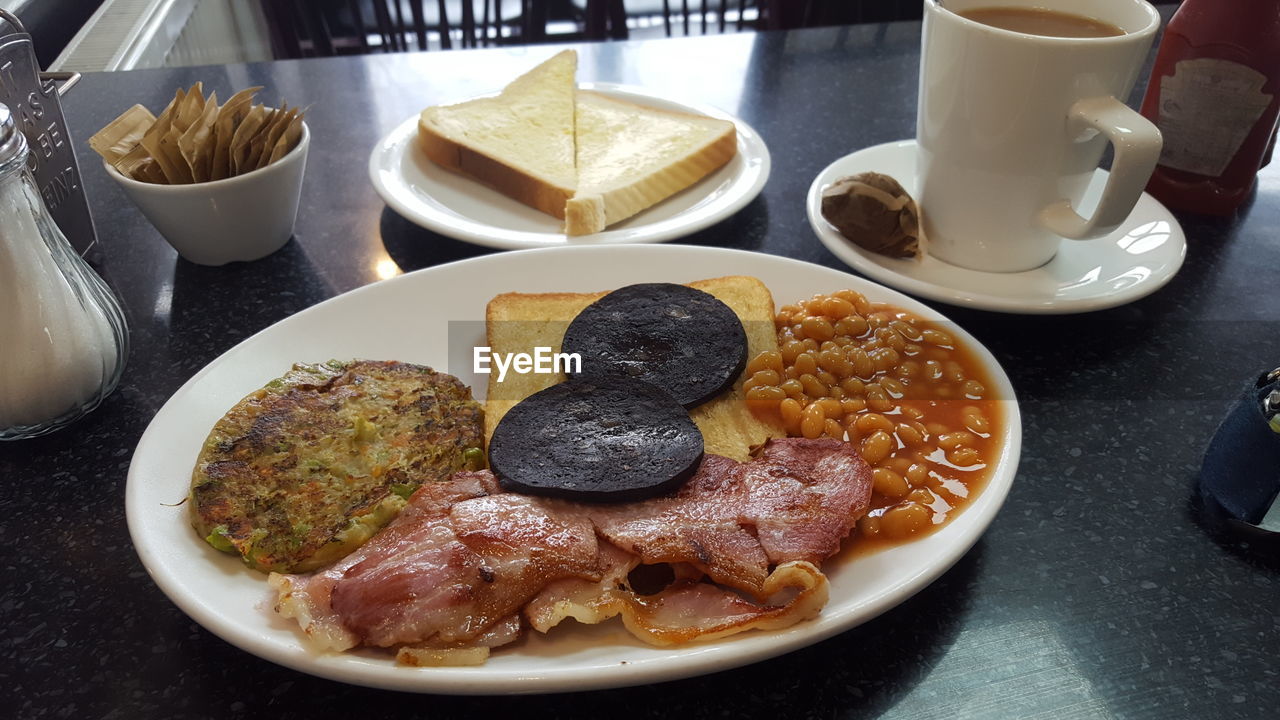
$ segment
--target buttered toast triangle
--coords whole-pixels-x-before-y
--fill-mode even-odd
[[[574,130],[577,56],[571,49],[557,54],[507,85],[498,96],[473,100],[454,105],[430,107],[420,113],[418,142],[431,160],[444,167],[465,174],[529,206],[562,219],[566,203],[574,194],[577,183]]]
[[[492,354],[533,353],[536,347],[549,347],[554,354],[560,352],[562,337],[570,322],[586,307],[607,293],[503,293],[489,302],[486,314],[487,341]],[[751,450],[772,438],[786,437],[781,425],[758,418],[747,408],[742,390],[744,377],[739,377],[731,388],[712,400],[691,410],[690,414],[704,436],[705,451],[747,462]],[[774,303],[768,288],[755,277],[731,276],[687,283],[691,287],[713,294],[738,315],[746,332],[749,359],[766,350],[778,348],[774,325]],[[564,373],[508,373],[500,383],[497,372],[490,372],[485,407],[485,437],[487,442],[500,420],[513,405],[532,394],[564,380]]]
[[[577,192],[568,202],[564,215],[567,235],[580,235],[598,232],[643,210],[690,186],[730,161],[737,151],[736,129],[732,122],[705,116],[662,110],[615,99],[589,91],[579,91],[577,96],[576,121]]]

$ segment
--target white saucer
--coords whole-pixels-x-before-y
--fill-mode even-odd
[[[821,189],[840,177],[871,170],[893,176],[913,196],[917,190],[915,140],[904,140],[870,147],[840,158],[823,170],[813,181],[807,197],[808,219],[821,242],[836,256],[859,272],[880,282],[915,295],[965,307],[1024,314],[1069,314],[1110,308],[1137,300],[1164,286],[1182,266],[1186,250],[1186,238],[1174,215],[1145,192],[1128,219],[1112,235],[1089,241],[1064,240],[1056,257],[1041,268],[1019,273],[992,273],[975,271],[949,264],[925,254],[920,260],[895,259],[864,250],[850,243],[821,216]],[[1092,209],[1105,183],[1107,171],[1098,169],[1080,206]]]

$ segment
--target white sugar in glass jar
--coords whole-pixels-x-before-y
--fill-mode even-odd
[[[28,147],[8,108],[0,103],[0,440],[13,440],[45,434],[70,423],[96,407],[115,388],[121,376],[128,348],[126,323],[119,304],[104,282],[75,252],[49,215],[27,166]]]

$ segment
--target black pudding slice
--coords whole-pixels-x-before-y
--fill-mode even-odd
[[[703,436],[684,408],[665,392],[643,381],[622,377],[592,379],[579,376],[541,391],[516,404],[499,422],[489,442],[489,465],[503,487],[509,491],[592,502],[621,502],[648,498],[675,489],[694,474],[703,457]]]
[[[726,304],[706,292],[673,283],[633,284],[610,293],[584,309],[570,324],[561,343],[563,352],[580,354],[583,375],[619,374],[646,381],[664,389],[686,408],[697,407],[731,386],[746,366],[748,341],[740,319]]]

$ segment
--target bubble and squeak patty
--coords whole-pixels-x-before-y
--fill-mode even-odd
[[[409,496],[422,483],[440,480],[483,459],[483,413],[466,386],[452,376],[409,363],[358,360],[295,365],[289,373],[247,396],[218,421],[205,442],[193,473],[190,501],[193,526],[214,548],[241,556],[246,564],[261,571],[306,572],[333,563],[356,548],[397,515]]]

